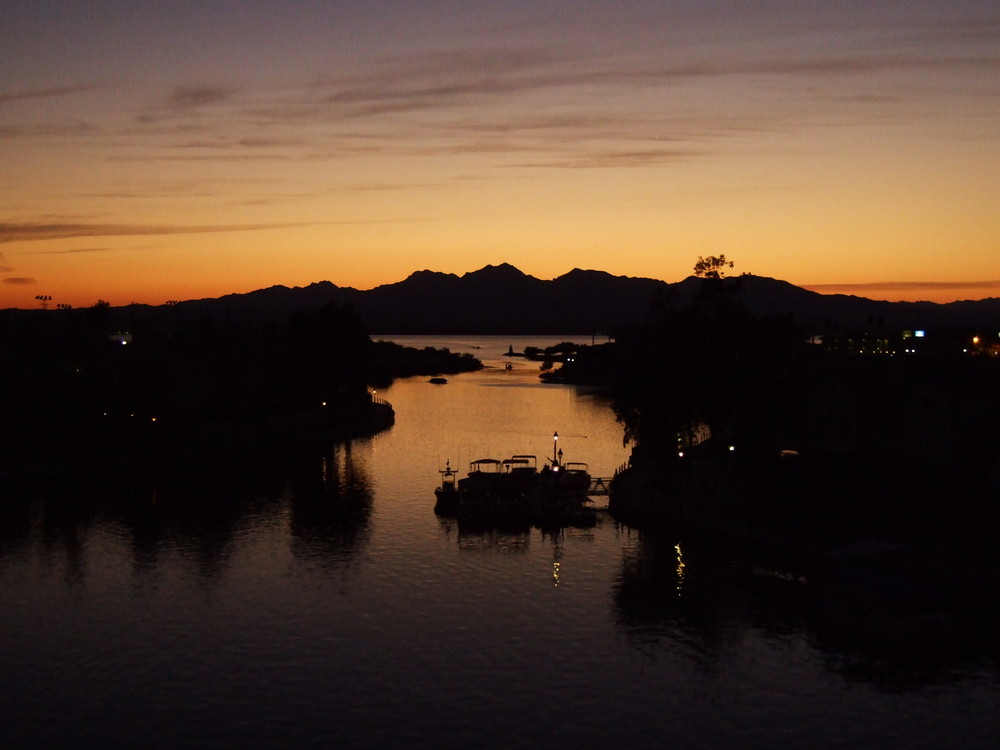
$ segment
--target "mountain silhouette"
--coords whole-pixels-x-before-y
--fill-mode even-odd
[[[644,320],[649,312],[652,293],[664,283],[648,279],[629,279],[600,272],[575,270],[551,281],[543,281],[523,273],[509,264],[500,264],[459,276],[424,271],[413,274],[401,283],[378,287],[368,293],[352,293],[348,298],[372,331],[400,333],[481,333],[516,334],[593,333]]]
[[[539,280],[504,262],[460,275],[424,270],[416,271],[402,281],[366,290],[338,286],[327,280],[300,287],[277,286],[216,298],[185,301],[171,306],[131,305],[112,309],[112,319],[124,329],[141,322],[188,321],[282,325],[296,312],[313,311],[331,303],[352,305],[372,334],[495,334],[546,335],[610,333],[621,327],[647,322],[659,305],[683,307],[691,301],[705,280],[693,276],[675,283],[640,277],[615,276],[602,271],[575,269],[552,280]],[[773,278],[745,275],[725,278],[734,296],[756,316],[790,315],[805,332],[866,332],[987,326],[987,330],[1000,331],[1000,298],[948,303],[877,301],[855,296],[819,294]],[[40,314],[44,312],[8,310],[4,313]]]

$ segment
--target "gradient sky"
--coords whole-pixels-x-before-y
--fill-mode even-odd
[[[118,1],[10,0],[0,10],[0,307],[37,307],[36,294],[79,307],[104,299],[115,305],[217,296],[280,284],[295,286],[322,280],[363,289],[401,280],[420,268],[460,274],[504,261],[545,280],[581,267],[675,282],[689,275],[698,256],[725,253],[740,271],[774,277],[823,292],[846,292],[879,299],[975,299],[1000,293],[1000,1],[681,0],[641,1],[202,0]]]

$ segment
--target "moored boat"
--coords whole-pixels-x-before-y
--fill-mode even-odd
[[[435,490],[436,500],[435,513],[439,515],[455,515],[459,498],[457,483],[457,472],[451,468],[449,459],[444,469],[439,470],[441,477],[441,483]]]
[[[524,508],[521,488],[526,464],[489,458],[482,458],[471,462],[467,476],[458,480],[458,500],[455,514],[460,521],[488,524],[495,522],[519,520]]]
[[[438,500],[434,511],[440,515],[451,515],[462,521],[484,524],[523,523],[560,524],[591,508],[588,495],[591,479],[586,462],[563,462],[563,454],[554,443],[552,458],[539,470],[535,454],[515,454],[505,459],[482,458],[471,462],[467,476],[457,480],[449,462],[442,474],[442,485],[435,490]]]

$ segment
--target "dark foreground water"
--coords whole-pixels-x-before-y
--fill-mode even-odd
[[[385,393],[398,412],[395,428],[347,447],[283,442],[257,454],[182,459],[84,479],[53,474],[3,489],[0,538],[0,747],[600,747],[991,748],[1000,746],[1000,634],[990,614],[926,602],[910,608],[859,581],[857,595],[822,596],[794,571],[739,563],[682,537],[646,538],[600,514],[593,529],[468,533],[432,513],[437,472],[447,459],[463,469],[470,459],[522,453],[550,454],[555,429],[567,460],[587,460],[594,475],[609,475],[628,456],[609,408],[593,396],[535,382],[535,365],[518,360],[512,373],[496,367],[431,386],[423,377],[398,383]],[[508,339],[446,341],[502,366],[501,352],[526,342]]]

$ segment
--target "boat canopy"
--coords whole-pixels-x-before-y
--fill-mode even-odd
[[[498,459],[484,458],[470,462],[470,472],[495,471],[499,471],[502,462]]]
[[[515,455],[503,461],[503,469],[508,472],[517,471],[535,471],[537,468],[537,458],[533,455]]]

